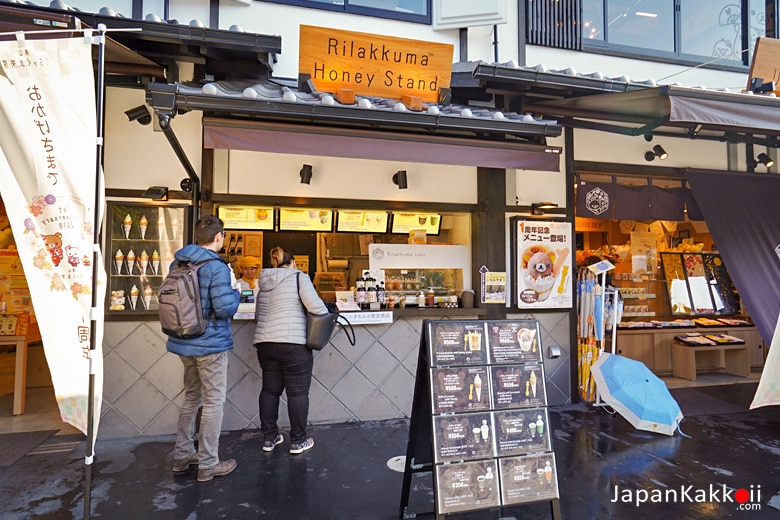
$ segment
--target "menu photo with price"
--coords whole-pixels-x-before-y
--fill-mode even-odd
[[[435,449],[434,458],[436,463],[452,461],[471,460],[496,456],[495,431],[494,419],[489,411],[484,413],[450,414],[434,417],[433,436],[433,441]]]
[[[547,405],[542,365],[536,364],[526,364],[524,365],[494,365],[490,367],[491,377],[491,384],[493,407],[497,409],[536,407]]]
[[[498,459],[500,468],[501,482],[501,499],[502,505],[519,504],[547,500],[557,499],[559,496],[554,453],[539,453]]]
[[[431,353],[431,364],[436,366],[449,365],[479,365],[488,363],[487,343],[485,339],[485,328],[483,322],[453,322],[435,322],[430,325],[429,333]]]
[[[510,410],[495,412],[497,453],[499,457],[547,451],[552,449],[548,425],[549,421],[546,408],[535,408],[523,410]]]
[[[487,366],[477,367],[444,367],[431,369],[431,393],[433,400],[433,413],[438,414],[486,410],[491,408],[489,378]]]
[[[499,486],[496,463],[496,459],[490,459],[452,464],[436,465],[435,471],[436,486],[438,490],[437,497],[437,509],[439,513],[446,514],[495,507],[499,506]]]
[[[513,320],[511,321],[491,321],[487,327],[491,358],[492,363],[513,363],[542,362],[540,343],[539,326],[537,320]]]

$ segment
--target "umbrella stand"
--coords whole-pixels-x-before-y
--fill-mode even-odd
[[[618,309],[619,289],[614,287],[606,291],[606,272],[601,274],[602,278],[602,289],[604,295],[602,299],[602,310],[607,297],[611,297],[613,303],[611,307],[612,315],[611,346],[610,351],[611,355],[616,353],[617,320]],[[596,398],[594,404],[595,407],[604,407],[609,405],[602,401],[600,394],[596,388]],[[603,353],[605,349],[605,337],[602,333],[599,355]],[[602,331],[606,331],[606,326],[604,323]],[[606,317],[602,311],[603,318],[606,322]]]

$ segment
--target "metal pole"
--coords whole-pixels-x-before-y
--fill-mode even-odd
[[[98,282],[100,251],[99,243],[102,211],[103,194],[102,175],[103,129],[105,84],[104,75],[105,49],[105,34],[106,26],[101,23],[98,27],[98,65],[96,99],[96,115],[97,121],[94,206],[93,229],[92,282],[92,294],[90,314],[90,348],[87,425],[87,433],[85,463],[84,510],[84,519],[88,520],[90,516],[91,504],[91,472],[94,455],[94,425],[95,375],[93,365],[93,357],[96,351],[97,301],[98,293],[97,286]]]

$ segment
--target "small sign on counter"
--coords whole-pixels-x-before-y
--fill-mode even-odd
[[[353,325],[363,325],[372,324],[393,323],[393,312],[388,310],[386,311],[369,311],[347,312],[340,313]]]

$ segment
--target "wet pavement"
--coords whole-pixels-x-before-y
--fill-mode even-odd
[[[681,430],[691,438],[638,431],[618,415],[582,403],[549,409],[558,474],[561,517],[567,519],[722,519],[727,518],[780,519],[780,406],[746,410],[756,387],[753,383],[673,390],[685,414]],[[171,473],[173,436],[98,441],[92,471],[91,518],[132,519],[365,519],[378,520],[399,518],[403,473],[390,468],[399,466],[398,457],[405,455],[409,429],[409,420],[395,420],[310,427],[316,447],[302,455],[290,456],[288,440],[273,453],[261,452],[262,439],[257,430],[227,432],[221,439],[222,458],[236,458],[239,466],[232,474],[198,484],[195,469],[179,476]],[[9,467],[0,467],[0,513],[4,520],[84,518],[84,444],[80,436],[55,436]],[[446,516],[453,519],[552,519],[550,502]],[[418,518],[433,518],[433,485],[431,473],[415,473],[407,513]]]

